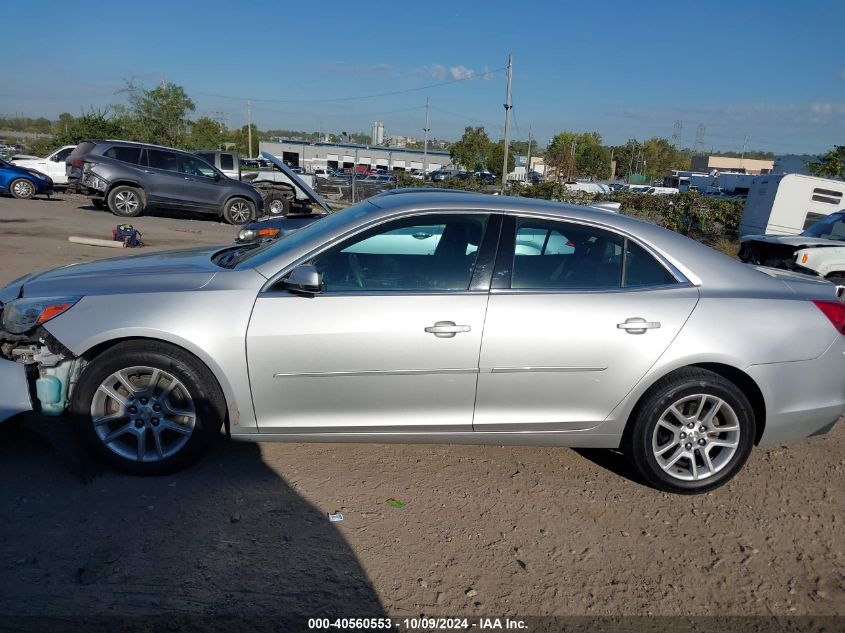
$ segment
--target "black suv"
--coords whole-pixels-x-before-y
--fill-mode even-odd
[[[135,217],[146,208],[162,208],[212,213],[222,217],[231,224],[240,225],[264,215],[264,199],[251,185],[231,179],[196,155],[165,147],[125,141],[82,140],[65,161],[69,187],[75,187],[91,196],[95,208],[107,208],[118,217]]]

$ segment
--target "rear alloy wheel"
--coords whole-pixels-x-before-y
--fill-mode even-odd
[[[229,224],[236,225],[242,225],[254,218],[254,206],[251,201],[241,198],[236,198],[227,202],[223,211],[223,217]]]
[[[755,423],[753,410],[747,398],[735,385],[718,374],[702,369],[691,368],[676,372],[656,383],[641,403],[626,435],[625,452],[635,469],[652,485],[662,490],[686,494],[701,493],[724,484],[740,470],[750,454],[755,439]]]
[[[35,187],[32,182],[26,179],[16,179],[10,183],[10,191],[15,198],[22,199],[30,199],[34,197],[35,193]]]
[[[173,472],[199,458],[209,439],[220,429],[226,408],[214,378],[206,367],[184,351],[165,344],[128,342],[117,345],[96,358],[87,365],[73,394],[71,411],[87,441],[104,460],[117,469],[136,475],[159,475]]]
[[[269,214],[273,216],[285,216],[289,215],[291,203],[287,197],[280,195],[273,195],[265,204]]]
[[[121,217],[133,217],[137,216],[143,211],[144,205],[142,195],[139,189],[129,186],[118,186],[111,190],[108,195],[107,200],[108,206],[112,213]]]

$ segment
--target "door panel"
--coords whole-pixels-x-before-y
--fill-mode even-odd
[[[216,172],[204,161],[198,158],[180,156],[180,169],[182,173],[184,186],[184,204],[207,210],[217,210],[223,205],[223,193],[224,183],[223,179],[215,181],[214,176]]]
[[[140,169],[146,172],[146,193],[149,201],[167,206],[179,207],[183,205],[185,184],[184,175],[179,172],[179,155],[165,150],[147,149],[147,155],[148,167],[139,166]]]
[[[540,294],[522,293],[491,295],[485,324],[474,426],[474,430],[569,430],[590,428],[602,422],[662,354],[680,330],[698,300],[698,290],[692,286],[633,291]],[[660,327],[643,330],[620,329],[618,325],[633,317],[660,323]]]
[[[247,353],[256,415],[261,432],[303,432],[421,430],[471,431],[478,366],[478,356],[488,294],[339,296],[321,295],[311,298],[282,294],[260,297],[256,303],[247,336]],[[469,330],[444,339],[424,330],[441,320],[469,326]]]
[[[423,213],[387,222],[322,251],[308,262],[320,273],[322,291],[309,298],[288,293],[281,281],[279,288],[258,297],[247,333],[247,355],[258,427],[263,432],[471,431],[478,373],[478,362],[491,270],[502,217],[479,213],[441,215]]]

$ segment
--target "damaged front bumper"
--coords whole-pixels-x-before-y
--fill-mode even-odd
[[[0,358],[0,423],[14,415],[34,410],[30,388],[30,382],[27,376],[27,366],[21,363]]]

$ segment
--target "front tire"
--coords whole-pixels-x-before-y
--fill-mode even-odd
[[[243,198],[235,198],[226,202],[223,211],[223,218],[230,224],[238,226],[242,225],[254,218],[255,212],[254,204],[250,201]]]
[[[196,461],[202,454],[210,439],[218,433],[225,416],[225,402],[214,376],[199,360],[181,349],[164,343],[130,341],[118,344],[96,357],[85,368],[71,398],[70,412],[85,440],[104,461],[115,469],[134,475],[163,475],[177,471]]]
[[[714,372],[697,368],[688,368],[673,373],[657,382],[638,405],[626,431],[623,449],[631,465],[649,484],[661,490],[683,494],[703,493],[723,485],[741,469],[750,454],[756,434],[755,416],[749,400],[736,385]]]
[[[35,185],[27,179],[21,178],[15,180],[10,183],[10,191],[15,198],[22,199],[32,199],[35,195]]]
[[[144,199],[141,190],[134,187],[122,185],[114,188],[110,191],[107,197],[107,202],[109,210],[115,215],[121,217],[136,217],[144,210]]]

